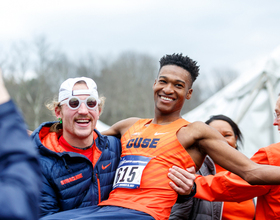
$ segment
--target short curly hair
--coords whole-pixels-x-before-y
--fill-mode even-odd
[[[199,67],[197,64],[197,62],[191,59],[187,56],[183,56],[182,53],[178,54],[179,53],[175,54],[175,53],[171,55],[166,55],[161,58],[159,62],[160,62],[160,67],[159,72],[161,68],[166,65],[176,65],[186,70],[190,73],[192,79],[192,83],[194,82],[199,74]]]

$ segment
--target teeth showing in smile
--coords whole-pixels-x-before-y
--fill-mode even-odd
[[[161,96],[161,99],[168,101],[172,101],[172,99],[170,98],[166,98],[168,97]]]
[[[88,120],[83,119],[83,121],[81,118],[80,120],[76,120],[77,123],[88,123],[90,121]]]

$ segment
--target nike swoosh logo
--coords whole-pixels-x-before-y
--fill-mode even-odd
[[[158,135],[163,135],[168,133],[170,132],[160,133],[157,132],[153,135],[157,136]]]
[[[107,164],[109,165],[103,166],[103,163],[102,166],[103,171],[104,170],[110,166],[111,164],[112,163]]]

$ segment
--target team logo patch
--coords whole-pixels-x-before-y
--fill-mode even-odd
[[[79,174],[74,176],[60,181],[61,185],[65,185],[66,184],[74,181],[79,179],[83,178],[83,177],[82,173]]]
[[[130,139],[127,144],[126,147],[127,148],[155,148],[157,147],[157,143],[158,143],[160,139],[158,138],[152,138],[154,139],[146,138],[137,138],[133,139]]]

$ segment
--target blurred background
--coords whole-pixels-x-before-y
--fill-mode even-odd
[[[106,97],[105,109],[100,119],[106,125],[111,125],[119,120],[132,116],[145,117],[153,117],[154,110],[152,87],[159,68],[159,60],[164,54],[182,53],[197,61],[200,66],[200,75],[195,83],[192,99],[185,104],[182,115],[186,114],[212,97],[219,91],[242,75],[259,74],[264,71],[264,64],[280,43],[280,16],[279,12],[280,1],[274,0],[249,0],[245,1],[205,0],[198,1],[182,0],[169,1],[165,0],[105,0],[101,1],[93,0],[51,0],[47,1],[29,0],[22,1],[12,0],[0,2],[0,64],[8,90],[22,111],[29,128],[33,131],[42,121],[56,120],[43,105],[57,95],[59,86],[68,77],[86,76],[93,78],[98,86],[99,93]],[[205,112],[202,116],[185,118],[190,121],[197,120],[204,120],[208,116]],[[273,118],[269,115],[268,121],[271,128]],[[272,92],[275,100],[279,92]],[[233,115],[228,115],[241,122]],[[268,111],[273,112],[271,105]],[[213,114],[225,113],[217,111]],[[232,94],[238,91],[230,90]]]

